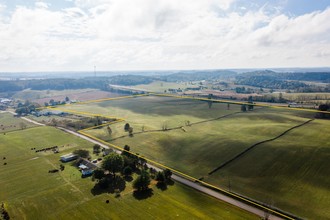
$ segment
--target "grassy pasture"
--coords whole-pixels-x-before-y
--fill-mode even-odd
[[[319,103],[325,103],[329,102],[330,98],[330,93],[282,93],[282,97],[292,102],[296,102]],[[279,99],[280,93],[271,93],[269,94],[265,94],[272,96]]]
[[[329,159],[330,155],[330,121],[324,120],[316,120],[308,124],[292,131],[288,134],[272,142],[263,144],[255,148],[239,160],[236,161],[227,167],[211,175],[206,181],[227,188],[230,180],[231,190],[267,203],[309,219],[330,219],[330,163]]]
[[[192,85],[187,83],[180,83],[170,82],[156,81],[149,84],[144,84],[140,85],[132,86],[132,88],[141,89],[154,92],[164,92],[164,90],[173,89],[185,89],[188,87],[197,87],[196,85]]]
[[[185,121],[189,120],[192,123],[219,117],[224,115],[240,111],[240,106],[234,105],[230,105],[229,111],[226,104],[213,103],[210,110],[208,106],[208,103],[195,100],[184,100],[173,98],[149,96],[147,97],[142,97],[114,100],[98,103],[94,103],[83,105],[76,104],[63,107],[67,109],[98,114],[103,114],[116,117],[123,118],[129,123],[133,123],[141,126],[143,125],[149,129],[161,129],[165,122],[168,127],[185,126]]]
[[[127,120],[124,122],[110,125],[112,132],[111,137],[108,133],[106,128],[94,129],[86,132],[92,135],[120,146],[129,145],[133,151],[198,178],[205,175],[212,170],[253,144],[276,136],[280,134],[286,130],[307,120],[306,118],[295,116],[293,111],[289,110],[280,115],[278,110],[272,109],[257,109],[253,112],[240,113],[218,120],[206,122],[189,126],[185,126],[185,121],[189,120],[192,123],[200,122],[229,114],[240,112],[240,106],[236,105],[231,105],[228,111],[227,104],[215,103],[214,102],[210,110],[206,102],[191,100],[183,100],[164,97],[156,97],[151,96],[129,99],[115,100],[102,103],[96,103],[85,105],[72,105],[67,107],[73,110],[111,115],[120,117]],[[134,135],[134,137],[129,137],[123,128],[127,121],[134,128],[134,132],[141,132],[143,127],[146,132]],[[161,130],[164,123],[170,128],[180,126],[184,128],[168,131],[160,131],[148,132],[154,130]],[[117,138],[124,135],[127,137],[121,138]]]
[[[197,102],[193,100],[181,100],[177,101],[171,98],[149,97],[126,99],[82,106],[70,106],[71,109],[96,113],[109,114],[127,119],[136,132],[141,131],[142,125],[148,130],[161,128],[162,123],[166,122],[171,126],[184,126],[185,131],[179,129],[170,131],[148,132],[141,134],[137,134],[133,137],[115,138],[128,134],[123,131],[124,123],[111,125],[113,133],[110,137],[105,129],[96,129],[87,131],[91,134],[120,146],[129,145],[133,151],[195,177],[205,177],[205,181],[227,189],[230,181],[231,190],[275,206],[303,217],[320,219],[329,217],[329,171],[324,167],[330,167],[326,158],[329,154],[328,149],[330,137],[327,131],[329,127],[329,121],[316,120],[310,124],[292,131],[277,140],[257,147],[231,165],[219,171],[208,177],[207,173],[246,148],[257,142],[275,137],[291,127],[302,123],[314,117],[315,113],[300,111],[266,108],[259,108],[252,112],[240,113],[222,119],[185,127],[183,121],[197,122],[240,111],[240,106],[230,105],[229,111],[226,104],[214,104],[210,110],[205,102]]]
[[[64,101],[67,95],[70,99],[70,100],[74,100],[83,101],[96,99],[113,97],[120,96],[120,94],[103,91],[96,89],[90,89],[56,90],[32,90],[28,89],[16,93],[13,97],[13,98],[23,100],[29,100],[33,102],[35,102],[43,106],[45,102],[49,102],[52,98],[56,101]]]
[[[80,93],[96,91],[96,89],[87,89],[67,90],[37,90],[25,89],[27,90],[20,91],[16,93],[13,97],[13,98],[25,100],[32,100],[44,98],[49,98],[59,96],[64,96],[72,94],[76,94]]]
[[[144,200],[138,200],[133,197],[131,183],[127,182],[125,190],[121,193],[121,197],[117,198],[112,194],[103,193],[103,194],[92,193],[93,183],[90,178],[82,179],[78,170],[69,163],[65,163],[65,170],[59,173],[49,174],[48,170],[60,167],[59,156],[71,152],[78,147],[91,150],[93,144],[51,127],[38,127],[10,133],[0,137],[0,160],[7,162],[7,165],[0,164],[0,200],[6,202],[11,219],[109,219],[124,219],[128,218],[145,219],[149,218],[168,219],[174,218],[211,219],[257,219],[255,216],[186,187],[180,184],[176,183],[165,191],[153,187],[153,196]],[[43,148],[55,145],[66,147],[60,147],[60,154],[46,153],[35,153],[30,147]],[[104,203],[109,199],[109,204]],[[2,160],[5,155],[6,159]]]
[[[148,132],[133,135],[135,136],[130,138],[123,128],[125,123],[120,123],[110,126],[113,132],[111,136],[108,135],[106,129],[96,129],[88,131],[90,134],[103,139],[120,146],[129,145],[132,151],[139,153],[147,157],[189,174],[198,178],[205,175],[213,169],[253,144],[257,142],[271,138],[278,135],[293,126],[301,123],[305,120],[292,116],[281,116],[269,113],[265,113],[260,116],[260,113],[251,113],[240,114],[215,121],[207,122],[190,126],[186,126],[182,129],[168,131]],[[127,135],[123,138],[115,138],[122,135]],[[132,127],[138,127],[133,124]]]
[[[27,127],[25,128],[35,127],[36,125],[32,123],[28,122],[24,120],[13,116],[13,114],[9,113],[5,112],[7,113],[0,113],[0,133],[4,133],[6,132],[18,130],[22,129],[22,123]]]

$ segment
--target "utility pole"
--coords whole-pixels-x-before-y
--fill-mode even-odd
[[[96,66],[94,64],[94,76],[96,79]]]

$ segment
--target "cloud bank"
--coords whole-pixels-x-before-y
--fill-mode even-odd
[[[15,71],[92,70],[95,64],[98,70],[136,70],[159,69],[205,69],[228,68],[247,68],[329,66],[330,52],[330,7],[319,11],[315,11],[297,16],[291,16],[274,7],[270,8],[266,5],[256,8],[237,7],[237,2],[233,0],[133,0],[77,0],[72,2],[72,6],[54,10],[51,3],[44,1],[37,1],[32,5],[17,5],[10,13],[6,13],[7,4],[0,4],[0,71]]]

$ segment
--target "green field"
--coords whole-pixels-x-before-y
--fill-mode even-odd
[[[6,203],[11,219],[18,219],[123,219],[127,218],[146,219],[150,218],[163,219],[180,218],[185,219],[189,218],[196,219],[257,219],[255,216],[177,183],[170,187],[165,192],[153,186],[153,196],[147,199],[139,200],[133,197],[131,183],[127,182],[125,190],[121,192],[121,197],[115,198],[114,194],[105,193],[101,194],[93,193],[92,189],[95,183],[89,178],[81,178],[79,171],[69,163],[65,163],[65,170],[59,173],[47,173],[51,169],[58,168],[60,164],[59,156],[70,152],[78,148],[92,149],[92,144],[76,137],[51,127],[37,127],[21,131],[12,132],[0,137],[0,157],[8,165],[0,165],[0,189],[1,201]],[[55,154],[51,152],[36,153],[31,148],[39,149],[55,145],[60,146],[60,154]],[[109,200],[109,205],[104,201]]]
[[[156,81],[149,84],[145,84],[133,86],[131,88],[137,89],[141,89],[154,92],[159,92],[163,93],[165,90],[172,89],[184,89],[188,87],[197,87],[199,86],[189,84],[187,83],[182,83],[168,82],[160,81]]]
[[[292,102],[296,102],[301,103],[299,102],[306,103],[325,103],[329,102],[330,98],[330,93],[284,93],[286,92],[282,93],[281,92],[283,98]],[[279,98],[280,94],[280,93],[270,93],[264,95],[271,96],[277,98]]]
[[[97,91],[96,89],[87,89],[67,90],[37,90],[25,89],[27,90],[20,91],[14,94],[13,98],[17,99],[26,100],[32,100],[44,98],[48,98],[56,96],[64,96],[81,93]]]
[[[231,184],[231,190],[264,202],[299,215],[305,218],[314,219],[329,219],[330,217],[330,148],[330,121],[316,120],[304,126],[290,132],[290,134],[272,142],[263,144],[253,149],[250,153],[221,170],[210,176],[206,181],[228,188],[229,180]]]
[[[213,103],[213,104],[210,110],[207,103],[195,100],[185,100],[173,98],[149,96],[148,97],[126,98],[119,100],[115,100],[98,103],[93,103],[85,105],[75,104],[62,107],[60,109],[66,109],[105,115],[123,118],[128,122],[140,126],[145,126],[146,130],[161,129],[165,123],[169,128],[179,126],[184,126],[186,121],[188,120],[192,123],[215,118],[240,111],[240,106],[234,105],[230,105],[229,111],[227,108],[227,104],[223,104]]]
[[[1,113],[0,111],[0,133],[4,133],[12,131],[25,129],[28,128],[35,127],[36,125],[34,124],[19,118],[13,116],[15,115],[12,114],[7,112]]]
[[[130,146],[132,151],[197,178],[204,177],[206,182],[228,189],[229,182],[233,191],[275,206],[299,216],[311,218],[329,218],[329,213],[325,207],[329,207],[329,187],[325,187],[329,181],[329,172],[322,167],[330,167],[324,156],[328,154],[330,136],[326,131],[330,125],[329,121],[315,120],[309,124],[291,131],[275,141],[260,145],[228,166],[208,177],[208,173],[255,143],[275,137],[292,127],[303,123],[312,118],[315,114],[301,111],[285,110],[266,108],[256,109],[252,112],[240,113],[240,106],[230,105],[229,111],[226,104],[214,104],[209,110],[207,102],[159,97],[141,97],[143,98],[127,99],[84,105],[74,105],[67,107],[74,110],[105,114],[123,118],[127,121],[110,126],[113,132],[110,137],[105,128],[89,130],[90,134],[122,147],[126,144]],[[123,130],[125,122],[130,123],[136,133],[132,138]],[[167,131],[150,131],[160,129],[164,123],[170,128],[183,125],[183,128]],[[236,114],[221,119],[210,121],[204,121],[232,113]],[[184,125],[187,120],[193,123],[202,122],[191,126]],[[319,209],[313,212],[315,204],[319,204]],[[312,155],[315,159],[307,161],[307,157]],[[312,143],[314,147],[312,151],[307,150]],[[298,202],[306,198],[306,193],[310,199]],[[321,186],[317,182],[323,178]],[[278,194],[282,190],[286,192],[282,194]],[[306,190],[316,194],[307,193]],[[297,148],[293,153],[293,147]],[[141,133],[143,127],[145,132]],[[319,126],[311,126],[315,124]],[[297,132],[301,132],[298,136]]]

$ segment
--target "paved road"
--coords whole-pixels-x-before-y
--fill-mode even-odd
[[[19,117],[22,119],[34,124],[41,126],[45,126],[46,125],[38,122],[25,117]]]
[[[34,124],[41,126],[45,126],[46,125],[38,122],[25,117],[19,117],[22,119]],[[0,111],[0,113],[9,113],[15,115],[17,114],[11,111]]]
[[[173,174],[172,179],[183,184],[195,189],[201,192],[218,199],[238,207],[249,212],[257,215],[261,217],[265,217],[265,211],[259,209],[242,202],[230,197],[212,190],[199,184],[187,179],[181,177],[177,175]],[[106,145],[91,138],[85,136],[79,133],[60,127],[56,127],[59,129],[71,134],[79,137],[95,144],[99,144],[101,146],[105,148],[109,148],[110,147]],[[24,117],[21,117],[22,119],[41,126],[45,126],[46,125]],[[277,220],[282,219],[282,218],[272,215],[270,215],[268,219],[273,220]],[[150,164],[148,164],[148,166],[153,168],[158,171],[162,170],[161,169]],[[14,112],[6,111],[12,114],[16,114]],[[116,150],[114,152],[121,153],[120,151]],[[5,111],[1,111],[2,114]]]
[[[183,184],[195,189],[201,192],[218,199],[238,207],[249,212],[257,215],[261,217],[265,217],[265,211],[259,209],[242,202],[230,197],[212,190],[199,184],[187,179],[181,177],[177,175],[173,174],[172,179]],[[76,132],[60,127],[56,127],[59,129],[71,134],[79,137],[95,144],[99,144],[101,146],[105,148],[110,148],[110,147],[100,142]],[[22,119],[40,126],[45,126],[45,124],[40,123],[25,117],[21,117]],[[273,215],[269,215],[268,219],[273,220],[278,220],[283,218],[281,218]],[[158,171],[163,170],[159,168],[154,166],[155,165],[148,164],[148,166],[153,168]],[[16,114],[14,112],[6,111],[12,114]],[[121,153],[120,151],[116,150],[114,152]],[[4,111],[1,111],[0,113],[4,113]]]
[[[183,184],[191,187],[199,191],[216,198],[231,204],[249,212],[253,213],[261,217],[265,217],[265,211],[259,209],[242,202],[230,197],[217,192],[210,189],[199,184],[189,180],[181,177],[177,175],[173,174],[172,179]],[[76,132],[66,129],[67,128],[57,127],[60,129],[71,134],[75,135],[79,137],[95,144],[99,144],[101,146],[105,148],[109,148],[110,147],[106,145],[91,138],[85,136]],[[282,218],[272,215],[270,215],[269,218],[271,220],[277,220],[282,219]],[[148,164],[148,166],[153,168],[158,171],[162,170],[161,169],[150,164]],[[121,153],[120,151],[116,150],[114,152]]]

